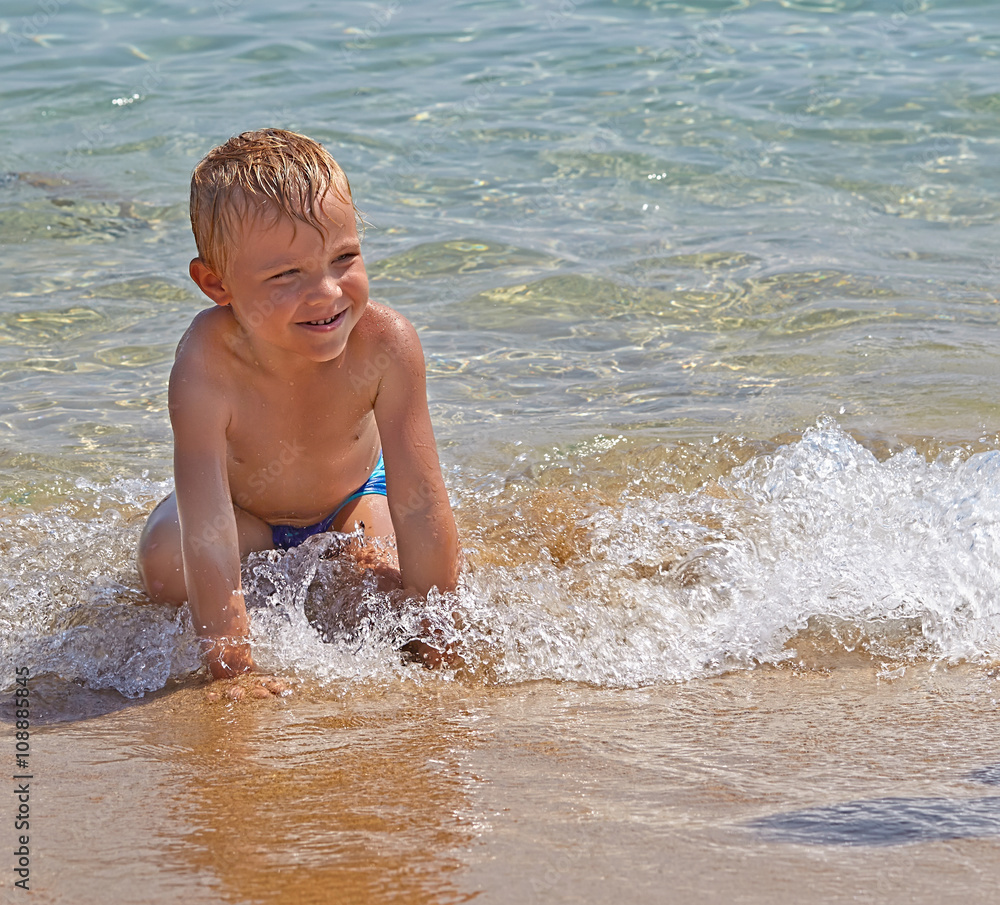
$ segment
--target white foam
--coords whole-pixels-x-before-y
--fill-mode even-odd
[[[1000,450],[928,462],[911,449],[882,461],[832,423],[822,423],[795,442],[737,468],[721,482],[723,492],[668,493],[656,498],[634,494],[587,517],[583,555],[559,565],[542,550],[522,564],[481,566],[464,576],[460,593],[399,614],[388,597],[367,584],[347,616],[326,612],[326,628],[307,616],[319,583],[335,581],[336,559],[323,558],[328,541],[318,538],[283,556],[275,553],[252,557],[245,570],[257,661],[265,669],[331,684],[347,681],[451,681],[453,674],[431,677],[401,661],[396,648],[426,620],[444,629],[457,611],[462,627],[455,633],[472,673],[482,681],[510,683],[549,678],[620,687],[674,681],[797,658],[797,643],[820,626],[845,649],[860,645],[891,664],[918,660],[986,662],[1000,657]],[[99,512],[87,519],[61,509],[2,519],[6,552],[0,567],[0,663],[23,665],[135,697],[198,668],[197,646],[183,611],[135,604],[142,599],[133,560],[141,519],[125,522],[115,505],[149,506],[169,488],[152,482],[123,481],[79,488],[99,499]]]

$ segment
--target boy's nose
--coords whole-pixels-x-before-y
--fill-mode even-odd
[[[310,294],[310,301],[320,303],[339,298],[343,293],[338,279],[332,276],[327,275],[320,278],[315,288],[314,292]]]

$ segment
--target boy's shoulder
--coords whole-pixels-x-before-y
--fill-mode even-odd
[[[408,319],[397,311],[379,303],[369,301],[365,314],[356,327],[351,339],[358,338],[357,361],[367,376],[377,372],[381,379],[393,375],[403,381],[414,381],[418,384],[425,378],[425,361],[422,347],[417,331]]]
[[[232,340],[227,341],[226,337],[238,335],[240,327],[228,306],[213,305],[212,307],[203,309],[195,315],[182,337],[178,346],[178,351],[183,351],[190,346],[199,347],[203,345],[210,345],[214,342],[220,342],[228,346],[232,346]]]
[[[178,343],[175,354],[174,370],[190,370],[206,372],[201,376],[206,376],[210,373],[220,374],[227,354],[238,351],[241,339],[241,329],[228,307],[215,306],[202,310],[194,317]]]
[[[381,303],[369,300],[364,313],[352,334],[352,339],[356,338],[372,353],[385,352],[390,354],[421,349],[416,331],[408,319],[397,311]]]

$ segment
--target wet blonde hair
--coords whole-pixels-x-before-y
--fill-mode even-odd
[[[323,232],[318,212],[324,197],[331,190],[357,213],[346,174],[321,144],[301,134],[281,129],[264,129],[242,133],[210,151],[195,168],[191,179],[190,218],[199,256],[216,274],[222,274],[247,222],[262,216],[285,216],[305,223]]]

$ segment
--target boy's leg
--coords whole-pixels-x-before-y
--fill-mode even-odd
[[[366,539],[393,542],[394,532],[386,497],[379,494],[367,494],[347,504],[337,517],[333,526],[334,530],[349,532],[355,529],[359,522],[364,522]],[[429,668],[437,668],[444,665],[459,666],[463,663],[461,656],[443,639],[436,635],[434,630],[425,620],[424,624],[425,636],[409,639],[400,649],[415,661]],[[403,587],[395,546],[367,545],[355,552],[355,558],[361,566],[372,569],[382,578],[380,590],[389,591]]]
[[[387,499],[383,494],[371,493],[357,498],[346,504],[338,514],[331,528],[336,531],[348,533],[354,531],[361,522],[364,526],[364,534],[366,541],[376,540],[382,542],[374,545],[366,544],[361,550],[355,551],[355,556],[362,565],[369,566],[378,563],[395,571],[398,578],[398,561],[394,541],[394,530],[389,511]]]
[[[387,498],[383,494],[367,493],[349,502],[338,512],[332,527],[335,531],[350,532],[356,529],[358,523],[364,522],[366,538],[390,538],[395,534],[389,511]]]
[[[175,497],[173,492],[159,504],[150,515],[141,535],[138,547],[138,571],[147,593],[154,603],[171,603],[179,605],[187,600],[183,571],[179,522]],[[261,520],[235,506],[241,559],[252,551],[269,549],[273,546],[270,527]]]
[[[380,494],[373,493],[363,495],[347,503],[338,514],[331,528],[336,531],[351,533],[363,522],[365,543],[351,546],[349,551],[361,568],[372,569],[380,578],[380,591],[398,590],[402,585],[393,527],[386,497]]]

